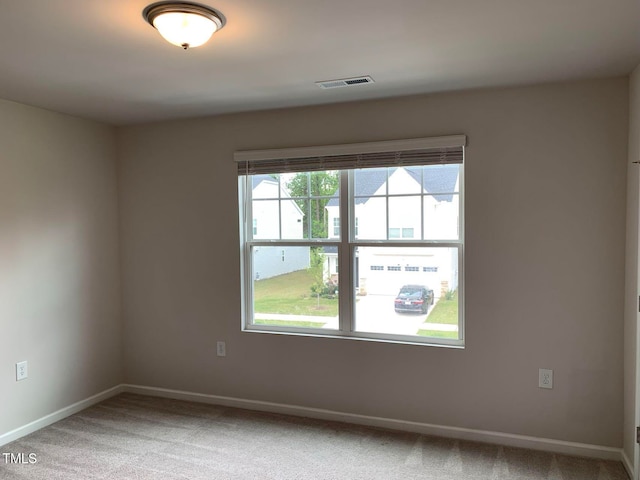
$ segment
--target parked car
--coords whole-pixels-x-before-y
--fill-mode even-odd
[[[400,290],[394,302],[395,312],[412,312],[427,313],[429,306],[434,304],[434,291],[422,285],[404,285]]]

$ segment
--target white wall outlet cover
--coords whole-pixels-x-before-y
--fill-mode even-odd
[[[16,363],[16,381],[25,380],[28,376],[28,368],[27,361],[24,361]]]
[[[540,368],[539,371],[539,388],[553,389],[553,369],[544,369]]]
[[[226,345],[224,341],[218,341],[217,344],[217,356],[224,357],[226,356]]]

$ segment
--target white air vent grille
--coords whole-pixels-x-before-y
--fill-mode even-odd
[[[374,80],[369,76],[363,76],[359,77],[355,77],[351,78],[315,82],[320,88],[324,89],[328,89],[344,87],[353,86],[363,85],[365,84],[374,83]]]

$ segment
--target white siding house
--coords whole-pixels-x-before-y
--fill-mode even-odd
[[[421,240],[424,236],[424,240],[452,240],[458,238],[459,193],[459,171],[457,166],[428,167],[422,177],[420,169],[404,168],[358,170],[355,177],[355,238],[362,240]],[[358,249],[357,272],[359,294],[388,294],[406,284],[422,284],[433,290],[438,298],[445,290],[454,290],[458,288],[457,253],[455,249],[443,248],[414,249],[403,247],[369,247]],[[329,202],[327,209],[329,221],[329,236],[336,239],[340,231],[332,226],[339,224],[339,208],[337,202]],[[335,254],[328,254],[328,268],[331,272]]]
[[[278,180],[268,175],[258,175],[252,177],[253,186],[252,195],[252,235],[255,240],[266,239],[303,239],[303,212],[282,186],[279,186]],[[253,276],[255,280],[264,279],[308,268],[310,263],[309,247],[287,246],[276,247],[255,247],[254,252],[254,269]]]

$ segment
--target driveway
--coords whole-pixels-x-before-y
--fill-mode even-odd
[[[386,333],[406,335],[415,335],[431,312],[431,305],[427,314],[405,313],[397,313],[394,309],[394,304],[395,296],[391,295],[366,295],[368,296],[357,297],[356,310],[356,326],[359,331],[363,331],[377,333]]]

